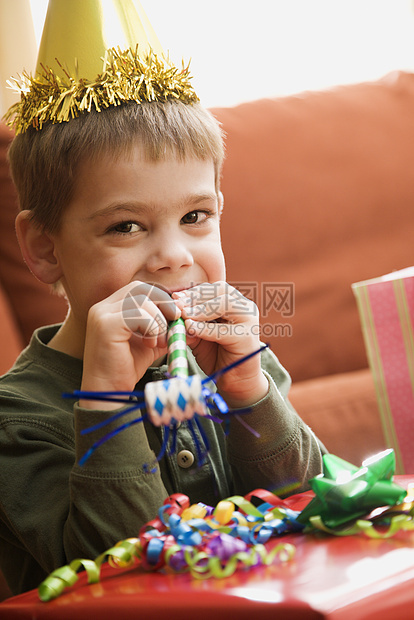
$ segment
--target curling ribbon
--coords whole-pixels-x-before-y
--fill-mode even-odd
[[[174,572],[188,572],[197,579],[230,577],[239,567],[249,568],[259,565],[267,565],[275,561],[286,562],[294,556],[295,548],[291,543],[280,544],[269,550],[263,544],[271,538],[290,532],[309,532],[318,529],[337,536],[360,534],[373,538],[388,538],[400,531],[414,531],[414,499],[412,491],[408,493],[392,481],[395,463],[393,451],[387,450],[363,462],[362,467],[358,468],[332,455],[324,455],[324,473],[309,481],[317,494],[301,512],[291,509],[302,502],[301,494],[283,500],[264,489],[257,489],[243,497],[235,495],[219,502],[214,508],[201,503],[190,505],[189,497],[178,493],[167,497],[157,516],[142,527],[138,537],[122,541],[94,560],[75,560],[68,565],[53,571],[39,587],[39,597],[44,601],[52,600],[76,582],[78,570],[85,569],[89,584],[99,581],[101,565],[106,559],[112,567],[127,568],[139,561],[144,569],[153,571],[165,568]],[[331,482],[328,486],[314,484],[326,478]],[[358,516],[361,512],[365,515],[363,519]]]
[[[362,534],[372,538],[388,538],[400,531],[414,531],[414,503],[413,488],[408,493],[392,481],[396,459],[392,450],[387,450],[363,462],[362,467],[358,468],[333,455],[324,455],[324,473],[309,481],[316,495],[302,511],[295,511],[291,507],[301,503],[301,495],[283,500],[266,490],[256,489],[244,497],[235,495],[219,502],[214,508],[201,503],[191,505],[188,496],[178,493],[170,495],[158,511],[158,516],[142,527],[137,538],[126,539],[99,556],[95,561],[78,559],[52,572],[38,588],[40,600],[47,601],[52,600],[77,581],[77,572],[82,569],[86,571],[89,584],[99,581],[101,565],[106,559],[112,567],[127,568],[139,561],[145,570],[158,570],[165,567],[174,572],[188,572],[197,579],[230,577],[239,567],[248,568],[263,564],[267,565],[276,560],[286,562],[294,556],[295,548],[289,543],[279,544],[269,551],[263,544],[271,538],[289,532],[308,532],[317,529],[338,536]],[[358,517],[368,514],[364,519]]]
[[[145,570],[158,570],[164,567],[175,572],[188,572],[195,578],[223,577],[230,576],[240,567],[248,568],[262,564],[268,565],[277,560],[285,562],[293,557],[296,548],[289,543],[280,544],[268,551],[261,543],[255,542],[262,527],[266,529],[266,541],[270,533],[279,534],[282,529],[273,527],[265,518],[275,507],[268,502],[269,509],[260,511],[246,498],[236,496],[220,501],[214,509],[202,503],[191,505],[187,496],[180,494],[173,494],[167,498],[158,512],[158,516],[142,527],[137,538],[130,538],[118,543],[95,560],[75,560],[70,564],[51,573],[38,588],[39,598],[44,601],[52,600],[77,581],[77,573],[81,568],[86,571],[89,584],[99,581],[101,566],[106,559],[112,567],[127,568],[139,561]],[[284,518],[283,532],[294,531],[302,528],[295,520],[297,513],[289,509],[279,500],[278,514]],[[240,526],[256,533],[252,538],[238,536]],[[260,496],[261,492],[257,491],[250,495]],[[283,519],[277,518],[278,526]]]
[[[397,514],[393,517],[390,512],[388,528],[381,527],[381,529],[375,528],[375,521],[364,519],[358,519],[354,524],[343,529],[335,529],[327,527],[319,516],[310,517],[310,523],[313,528],[335,536],[345,536],[361,534],[374,539],[385,539],[393,536],[400,531],[410,531],[414,530],[414,523],[412,514]]]

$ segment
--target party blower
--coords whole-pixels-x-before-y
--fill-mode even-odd
[[[269,345],[264,345],[250,354],[202,379],[200,375],[189,375],[185,322],[180,318],[169,323],[167,338],[167,379],[149,382],[143,391],[90,392],[78,390],[63,394],[63,398],[117,402],[127,406],[99,423],[82,431],[83,435],[92,433],[124,417],[132,411],[141,410],[142,415],[119,426],[96,441],[82,457],[78,464],[82,466],[100,446],[119,433],[134,425],[148,420],[155,426],[164,426],[163,444],[155,461],[160,461],[167,451],[170,455],[175,452],[177,428],[182,423],[187,423],[195,445],[200,466],[204,463],[209,451],[209,442],[199,421],[199,416],[207,417],[215,422],[228,424],[229,415],[235,416],[254,436],[259,434],[242,420],[241,415],[249,412],[250,408],[231,410],[220,394],[212,389],[218,377],[258,354]],[[199,441],[195,428],[196,426],[202,438],[204,446]],[[152,471],[152,467],[146,463],[145,470]]]

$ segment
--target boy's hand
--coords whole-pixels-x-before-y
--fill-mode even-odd
[[[208,375],[237,361],[244,356],[260,348],[259,312],[255,304],[226,282],[216,282],[214,283],[204,283],[190,289],[173,294],[173,299],[181,310],[181,315],[185,320],[189,344],[200,367]],[[260,355],[257,355],[224,374],[217,380],[217,388],[230,407],[245,407],[253,404],[265,396],[268,390],[268,382],[261,370]]]
[[[106,299],[94,305],[89,311],[86,331],[83,374],[81,389],[88,391],[131,391],[150,365],[166,353],[168,322],[180,317],[180,311],[169,295],[157,287],[141,282],[132,282],[114,293]],[[81,405],[88,408],[111,409],[120,405],[106,402],[81,401]]]

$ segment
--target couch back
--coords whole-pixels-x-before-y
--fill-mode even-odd
[[[290,97],[259,100],[233,107],[213,109],[227,136],[227,153],[222,184],[225,202],[222,224],[222,239],[228,267],[228,279],[257,301],[262,312],[263,340],[268,341],[295,381],[364,368],[367,364],[356,305],[351,290],[351,283],[413,264],[414,204],[414,182],[412,171],[414,156],[414,74],[395,73],[377,82],[341,87],[326,92],[306,93]],[[63,320],[67,305],[33,278],[21,259],[14,231],[17,199],[7,171],[6,150],[12,134],[0,125],[0,317],[0,338],[3,345],[0,354],[0,372],[7,369],[36,326]]]
[[[228,280],[242,284],[257,297],[262,311],[263,335],[296,381],[367,367],[367,362],[356,304],[351,289],[352,283],[414,264],[414,74],[394,73],[377,82],[346,86],[323,92],[309,92],[290,97],[255,101],[232,108],[213,110],[227,135],[227,154],[223,178],[224,208],[222,223],[222,235],[228,270]],[[295,288],[290,306],[283,304],[288,299],[289,287]]]
[[[49,288],[36,280],[28,270],[21,256],[16,237],[14,223],[18,208],[18,203],[15,189],[10,178],[7,160],[7,150],[13,135],[4,124],[0,124],[0,340],[1,344],[0,353],[0,374],[8,370],[23,347],[28,341],[34,329],[40,325],[62,320],[66,311],[66,305],[65,301],[50,293]]]

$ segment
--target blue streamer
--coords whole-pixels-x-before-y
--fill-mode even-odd
[[[217,378],[266,349],[269,345],[265,345],[226,367],[213,373],[209,376],[202,380],[202,393],[206,406],[210,413],[203,416],[217,423],[225,422],[225,433],[228,434],[229,428],[229,416],[233,415],[256,437],[261,436],[245,422],[239,416],[251,412],[249,408],[232,411],[219,393],[211,391],[207,386],[210,381],[214,383]],[[64,393],[62,398],[108,401],[130,406],[119,411],[98,423],[81,431],[82,436],[94,432],[118,420],[132,411],[146,409],[145,392],[139,391],[108,391],[96,392],[76,390],[71,393]],[[210,447],[206,434],[198,418],[198,414],[194,414],[194,418],[186,421],[194,442],[200,467],[207,459]],[[142,416],[123,424],[96,441],[82,457],[78,462],[82,467],[95,451],[103,444],[121,432],[136,424],[149,419],[146,411]],[[160,452],[155,459],[157,463],[165,456],[167,449],[170,457],[176,450],[178,424],[174,420],[170,427],[165,426],[164,436]],[[143,467],[146,472],[156,471],[147,464]],[[204,447],[201,444],[197,436],[196,427],[200,433]],[[216,413],[219,417],[211,414]]]
[[[147,415],[134,419],[112,431],[93,444],[93,446],[83,455],[79,461],[79,465],[83,466],[93,453],[98,448],[104,443],[118,434],[123,431],[135,424],[142,422],[147,418]]]

